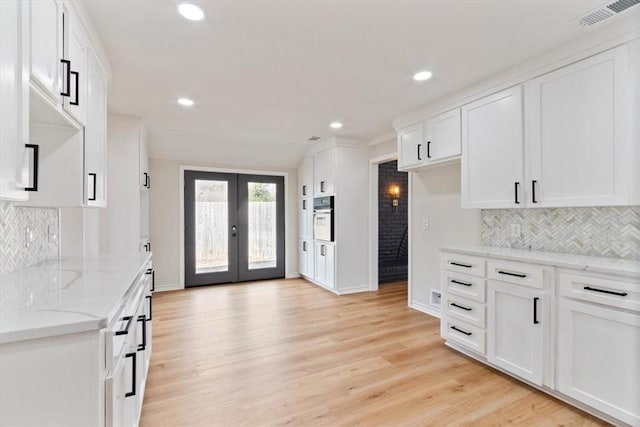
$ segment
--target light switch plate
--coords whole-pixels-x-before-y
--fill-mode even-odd
[[[48,242],[51,243],[57,243],[58,241],[58,229],[56,225],[52,224],[50,224],[47,229],[48,233]]]

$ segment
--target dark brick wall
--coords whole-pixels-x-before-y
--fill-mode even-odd
[[[379,187],[378,202],[379,238],[378,262],[380,283],[407,279],[408,247],[408,236],[404,235],[408,222],[408,173],[397,171],[397,161],[380,164],[378,173]],[[390,187],[397,185],[400,189],[398,209],[392,206],[393,198],[389,191]]]

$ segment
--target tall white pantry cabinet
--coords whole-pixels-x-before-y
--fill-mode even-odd
[[[301,276],[316,284],[339,294],[365,291],[369,289],[368,276],[368,254],[361,244],[368,240],[368,148],[355,141],[335,137],[318,142],[308,150],[298,170],[299,271]],[[315,239],[313,233],[313,213],[314,197],[334,196],[334,242],[329,242]]]

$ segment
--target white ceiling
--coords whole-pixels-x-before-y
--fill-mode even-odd
[[[175,1],[91,1],[84,4],[110,59],[112,71],[109,93],[109,111],[143,116],[149,128],[152,157],[273,168],[296,167],[310,135],[327,136],[334,134],[368,140],[390,131],[393,118],[550,49],[589,30],[581,29],[573,19],[604,2],[597,0],[550,0],[348,1],[196,1],[206,11],[205,21],[190,22],[178,15]],[[433,79],[415,84],[411,75],[424,68],[434,72]],[[175,104],[179,96],[194,98],[196,105],[188,110]],[[336,132],[327,126],[332,120],[344,121],[344,128]]]

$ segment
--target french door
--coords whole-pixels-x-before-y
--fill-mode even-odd
[[[285,228],[284,223],[284,178],[280,176],[270,176],[194,171],[184,171],[185,252],[185,287],[276,278],[284,277]]]

